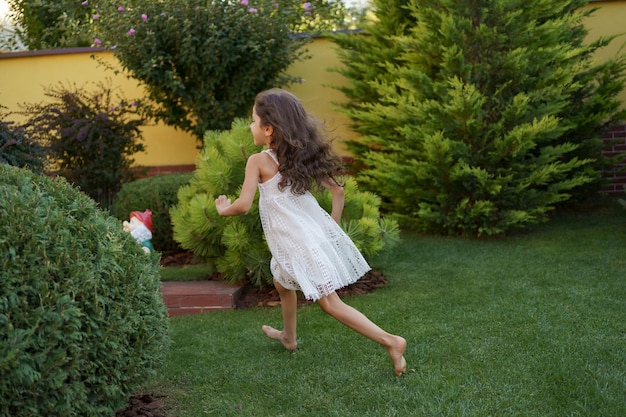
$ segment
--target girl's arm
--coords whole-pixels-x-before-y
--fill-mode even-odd
[[[220,195],[215,201],[217,212],[222,216],[232,216],[241,215],[247,213],[252,206],[257,189],[260,175],[260,154],[250,155],[246,164],[244,184],[243,182],[240,196],[231,205],[231,200],[224,195]]]
[[[331,217],[335,220],[337,224],[340,224],[341,216],[343,211],[344,205],[344,190],[342,186],[333,178],[329,178],[321,184],[330,191],[332,198],[332,204]]]

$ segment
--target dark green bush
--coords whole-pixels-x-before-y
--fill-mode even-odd
[[[27,138],[23,129],[12,122],[6,121],[7,114],[3,111],[3,107],[0,105],[0,164],[4,163],[14,166],[27,168],[34,172],[43,173],[43,164],[45,157],[43,150],[39,144]]]
[[[56,172],[78,187],[105,208],[109,208],[121,185],[136,178],[134,172],[131,168],[134,162],[133,155],[144,150],[140,128],[144,123],[144,119],[137,112],[136,103],[131,103],[122,97],[119,90],[111,86],[111,80],[95,84],[96,90],[92,92],[84,87],[58,85],[45,89],[45,95],[49,101],[45,103],[27,104],[21,113],[29,118],[24,126],[29,136],[46,147],[51,166],[47,168]]]
[[[53,179],[0,163],[0,376],[0,417],[64,416],[110,417],[127,402],[128,398],[162,361],[167,347],[167,314],[161,297],[158,261],[145,255],[130,235],[122,231],[121,223],[96,207],[96,203],[62,179]]]
[[[153,230],[152,244],[156,250],[163,252],[181,250],[179,244],[174,240],[169,210],[177,204],[177,194],[180,187],[189,183],[193,174],[189,173],[164,175],[141,179],[124,184],[119,192],[111,209],[112,214],[120,220],[128,220],[130,212],[148,209],[152,210]]]
[[[0,40],[0,45],[9,46],[9,50],[14,49],[10,47],[21,43],[31,50],[80,47],[88,46],[92,43],[89,38],[89,24],[92,19],[92,13],[78,1],[72,0],[39,0],[34,2],[30,0],[8,0],[7,2],[11,9],[11,17],[16,24],[14,34],[9,33]]]

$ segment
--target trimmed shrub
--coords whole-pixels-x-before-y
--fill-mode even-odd
[[[205,147],[197,161],[194,176],[189,185],[181,188],[178,195],[178,204],[171,211],[175,239],[186,249],[216,268],[226,280],[233,282],[248,282],[260,287],[273,282],[269,266],[271,255],[264,238],[258,211],[258,192],[251,210],[245,216],[221,217],[216,211],[214,199],[221,194],[227,195],[234,200],[239,194],[244,178],[247,158],[261,149],[253,144],[248,120],[236,119],[230,131],[208,131],[205,136]],[[391,248],[399,240],[399,229],[396,221],[382,218],[379,211],[380,199],[372,193],[358,191],[354,178],[347,177],[339,180],[345,182],[345,203],[341,225],[367,259]],[[331,195],[325,190],[314,194],[322,206],[330,212]]]
[[[127,402],[129,396],[162,362],[168,344],[167,315],[160,293],[159,265],[155,257],[146,256],[128,233],[123,232],[121,223],[98,208],[95,202],[60,178],[53,179],[0,163],[0,376],[0,417],[65,416],[110,417]]]
[[[123,185],[111,209],[112,214],[120,220],[128,220],[130,212],[151,209],[153,216],[153,232],[152,243],[156,250],[161,252],[182,250],[179,245],[174,239],[170,217],[170,208],[176,205],[178,189],[184,185],[188,184],[192,177],[192,173],[182,173],[157,176],[133,181]]]

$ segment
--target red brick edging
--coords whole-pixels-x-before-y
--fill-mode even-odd
[[[194,314],[205,312],[229,310],[236,308],[239,299],[243,291],[243,286],[226,283],[227,282],[204,280],[206,281],[172,281],[162,282],[161,286],[162,296],[170,317],[174,316]]]

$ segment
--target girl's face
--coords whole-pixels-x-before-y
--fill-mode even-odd
[[[252,123],[250,124],[250,128],[253,135],[254,144],[258,146],[264,146],[269,145],[273,131],[273,127],[270,125],[262,125],[261,120],[257,114],[255,108],[253,108],[252,117]]]

